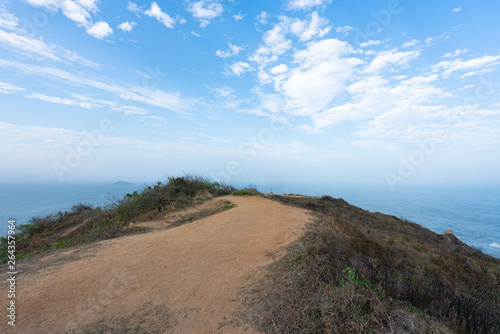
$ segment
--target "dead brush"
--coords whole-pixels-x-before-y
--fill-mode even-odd
[[[341,200],[329,197],[317,198],[300,198],[284,196],[274,196],[275,200],[313,210],[318,218],[317,222],[309,225],[307,231],[298,242],[289,247],[287,255],[270,266],[266,278],[254,286],[246,301],[248,321],[261,331],[273,333],[492,333],[498,333],[500,329],[500,260],[471,249],[456,238],[447,239],[415,224],[392,216],[364,211]]]

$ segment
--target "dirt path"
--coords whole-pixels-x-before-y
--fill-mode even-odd
[[[258,269],[272,261],[270,254],[296,239],[305,223],[310,217],[307,211],[282,205],[264,198],[227,196],[223,198],[235,203],[237,207],[195,222],[168,230],[156,230],[149,233],[100,242],[90,255],[40,271],[27,270],[18,277],[16,300],[17,309],[16,330],[6,325],[5,315],[0,326],[2,333],[79,333],[85,330],[91,333],[110,333],[112,328],[121,333],[149,332],[168,333],[254,333],[247,325],[239,326],[236,320],[239,303],[238,291],[249,283]],[[91,248],[82,248],[81,252],[87,252]],[[66,253],[71,254],[76,250],[70,249]],[[1,297],[5,306],[6,296]]]

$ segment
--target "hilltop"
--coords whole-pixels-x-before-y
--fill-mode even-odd
[[[254,189],[237,189],[195,177],[178,177],[128,195],[109,208],[95,208],[84,204],[76,205],[72,211],[34,219],[18,231],[19,317],[17,329],[24,333],[363,333],[497,333],[500,329],[500,261],[464,244],[451,233],[439,235],[416,224],[392,216],[366,211],[329,196],[317,197],[290,195],[261,194]],[[1,258],[5,258],[5,240],[2,240]]]

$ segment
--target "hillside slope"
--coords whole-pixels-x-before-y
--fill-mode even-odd
[[[14,330],[1,323],[1,333],[346,333],[446,333],[495,334],[500,331],[500,261],[464,244],[450,232],[439,235],[414,223],[381,213],[373,213],[328,196],[319,198],[295,195],[260,194],[254,189],[234,190],[231,195],[214,198],[199,181],[182,179],[173,179],[166,185],[146,189],[146,194],[127,196],[128,202],[110,211],[100,211],[97,217],[136,212],[135,218],[112,226],[114,239],[79,244],[75,247],[40,253],[22,260],[18,263],[17,326]],[[35,250],[38,243],[75,233],[83,216],[96,210],[85,208],[73,213],[67,213],[27,239],[26,248]],[[164,190],[169,196],[167,205],[149,212],[138,209],[143,200],[165,201]],[[179,184],[190,192],[174,191]],[[193,181],[204,187],[193,188]],[[6,265],[1,265],[0,270],[7,272]]]
[[[251,333],[249,326],[238,326],[239,290],[250,282],[257,270],[272,261],[272,253],[296,239],[309,216],[306,210],[288,207],[261,197],[226,196],[221,198],[236,204],[234,208],[198,221],[168,230],[154,229],[148,233],[123,237],[94,244],[90,247],[70,249],[20,265],[18,281],[19,292],[17,300],[18,310],[17,333],[184,333]],[[2,322],[2,333],[16,332]],[[65,263],[65,257],[73,260]],[[79,252],[84,253],[75,259]],[[160,220],[158,226],[165,222]]]

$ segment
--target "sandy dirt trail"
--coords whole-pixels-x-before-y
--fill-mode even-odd
[[[47,267],[40,270],[25,268],[17,280],[17,318],[15,330],[6,324],[5,315],[0,327],[2,333],[80,333],[85,328],[94,334],[111,322],[115,325],[123,323],[130,327],[137,325],[143,330],[166,333],[255,333],[248,325],[237,325],[237,312],[241,299],[238,294],[265,265],[273,261],[269,253],[276,251],[297,238],[310,218],[308,211],[283,205],[261,197],[247,197],[227,196],[222,198],[233,202],[237,207],[195,222],[168,230],[162,230],[105,241],[86,248],[66,250],[59,255],[91,252],[85,256],[52,267],[47,259]],[[101,327],[95,325],[101,321]],[[0,300],[7,300],[5,295]]]

